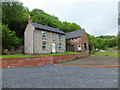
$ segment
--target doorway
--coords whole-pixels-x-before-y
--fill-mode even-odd
[[[81,51],[81,45],[78,45],[78,51]]]
[[[52,53],[55,53],[56,51],[56,47],[55,43],[52,43]]]

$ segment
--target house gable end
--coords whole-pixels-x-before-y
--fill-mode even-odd
[[[35,28],[32,24],[28,23],[24,33],[24,52],[28,54],[33,54],[33,35]]]

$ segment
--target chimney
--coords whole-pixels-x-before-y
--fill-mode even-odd
[[[28,24],[32,22],[32,20],[29,14],[28,20]]]

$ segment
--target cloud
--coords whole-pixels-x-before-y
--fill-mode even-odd
[[[19,0],[23,2],[25,6],[26,6],[31,10],[35,8],[41,9],[45,11],[45,12],[56,16],[62,21],[74,22],[78,24],[83,28],[85,28],[87,32],[93,35],[97,36],[101,35],[105,35],[109,34],[112,35],[116,35],[117,33],[117,27],[118,10],[117,12],[118,4],[118,0],[85,0]]]

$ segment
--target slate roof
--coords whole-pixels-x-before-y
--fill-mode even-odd
[[[80,30],[75,31],[67,33],[66,33],[65,37],[67,38],[65,39],[69,39],[77,37],[81,37],[82,36],[82,32],[86,30],[82,29]]]
[[[58,29],[47,26],[36,23],[32,22],[30,23],[37,29],[39,29],[47,31],[53,32],[61,34],[66,34]]]

